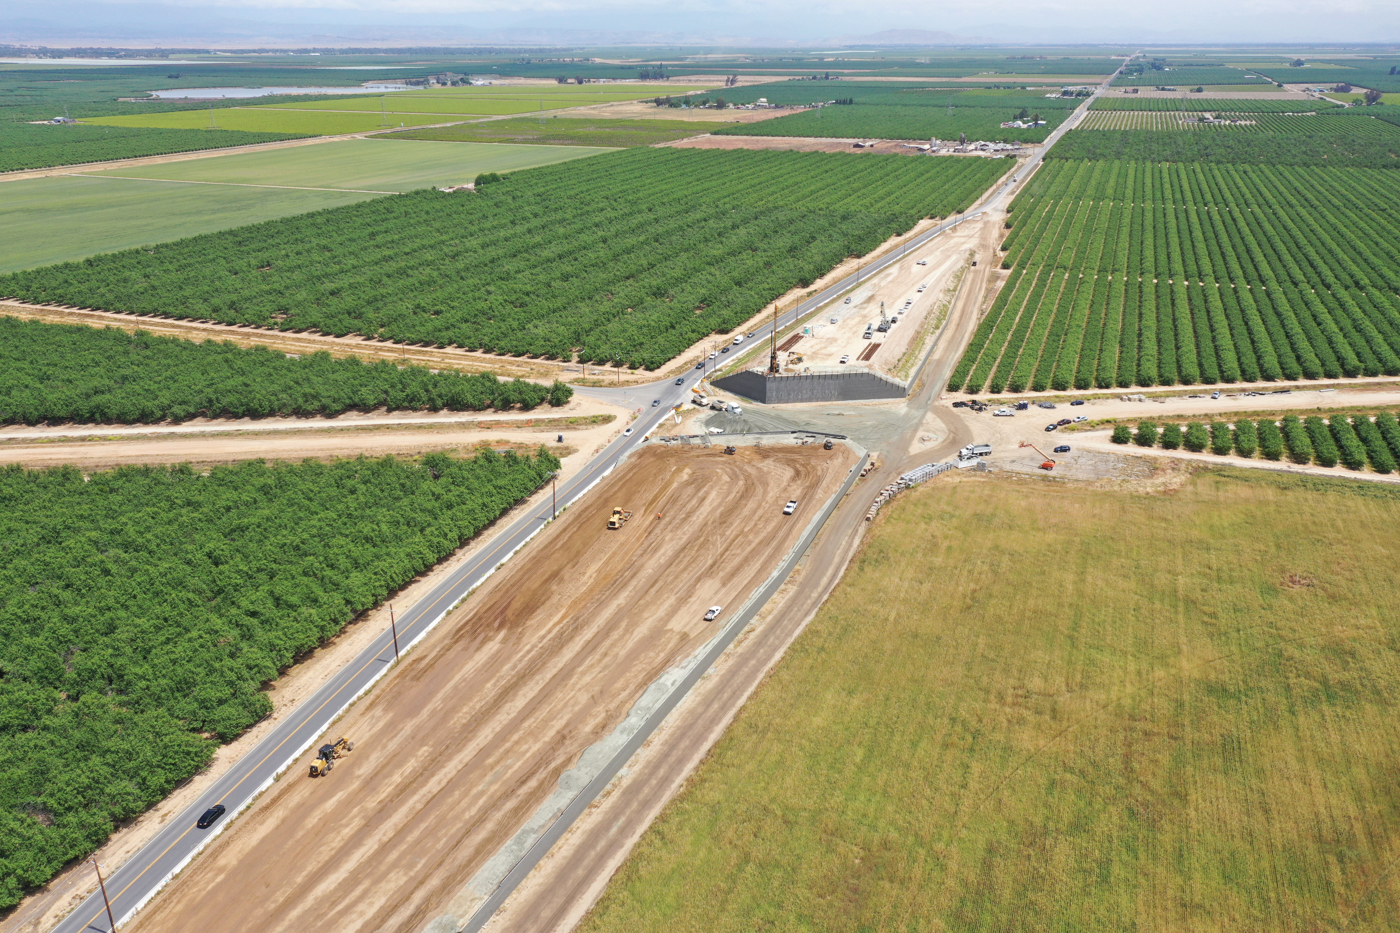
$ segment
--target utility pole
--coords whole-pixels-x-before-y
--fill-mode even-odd
[[[396,623],[394,612],[392,604],[389,605],[391,617],[391,630],[393,638],[393,644],[395,652],[395,661],[399,661],[399,648],[397,640]]]
[[[780,374],[776,345],[776,338],[778,330],[778,302],[774,303],[774,316],[772,330],[770,340],[770,355],[769,374],[774,375]]]
[[[90,859],[94,867],[99,882],[99,886],[102,894],[111,931],[115,932],[116,928],[104,882],[101,874],[100,867],[95,857]]]
[[[552,495],[552,518],[557,518],[557,480],[558,472],[551,473]]]

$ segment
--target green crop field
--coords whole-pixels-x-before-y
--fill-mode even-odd
[[[949,387],[970,392],[1211,383],[1400,373],[1400,235],[1390,220],[1400,208],[1400,172],[1345,168],[1057,160],[1047,162],[1013,204],[1014,228],[1003,243],[1005,267],[1013,269],[950,379]],[[1072,134],[1094,139],[1109,134],[1088,131]],[[1161,134],[1194,140],[1205,134]]]
[[[638,148],[517,172],[473,192],[422,191],[363,204],[2,277],[0,294],[93,307],[387,338],[509,353],[658,367],[704,336],[734,327],[792,288],[808,284],[849,256],[862,254],[928,216],[945,216],[970,206],[1013,163],[983,159],[937,159],[759,151],[709,151]],[[375,142],[390,151],[414,143]]]
[[[297,138],[288,134],[238,132],[227,130],[185,130],[76,125],[0,124],[0,172],[5,172],[156,155],[248,145]]]
[[[1389,931],[1400,927],[1400,884],[1392,872],[1400,830],[1400,728],[1393,713],[1400,686],[1396,582],[1384,569],[1400,544],[1400,491],[1375,484],[1235,470],[1200,474],[1167,495],[967,476],[935,480],[888,505],[852,568],[686,785],[637,844],[579,933],[746,933],[750,931],[1072,931],[1082,933]]]
[[[208,128],[212,122],[221,129],[255,132],[299,133],[305,135],[339,135],[400,126],[416,126],[445,123],[482,116],[509,115],[638,99],[654,95],[658,88],[642,86],[626,90],[610,85],[595,91],[563,86],[526,89],[508,86],[397,92],[372,96],[260,104],[253,103],[209,111],[196,109],[94,118],[85,122],[105,126],[169,128]],[[666,87],[667,94],[684,93],[694,86]]]
[[[468,460],[433,454],[414,464],[387,459],[272,465],[254,461],[201,474],[188,467],[128,468],[86,476],[71,467],[42,471],[0,468],[0,661],[6,675],[0,705],[0,909],[8,908],[71,860],[88,856],[120,824],[137,816],[207,764],[220,742],[232,739],[272,711],[264,687],[297,659],[451,552],[540,484],[560,462],[543,449],[536,458],[483,452]]]
[[[402,125],[413,126],[449,122],[458,118],[451,116],[397,113],[382,118],[378,111],[342,113],[303,109],[293,110],[270,107],[236,107],[213,110],[212,121],[217,128],[232,130],[310,135],[341,135],[366,132]],[[140,115],[95,118],[84,121],[89,124],[110,126],[200,129],[211,125],[210,111],[184,110]]]
[[[486,143],[451,146],[421,140],[391,146],[379,138],[342,140],[252,153],[239,153],[213,158],[113,170],[101,174],[180,181],[401,192],[424,187],[457,185],[472,181],[479,173],[509,171],[561,162],[609,151],[601,148],[490,144]]]
[[[0,223],[9,235],[0,240],[0,273],[201,234],[380,197],[383,193],[471,181],[479,172],[501,172],[564,161],[606,151],[580,147],[442,144],[429,142],[390,143],[371,139],[330,141],[312,145],[97,172],[78,177],[57,177],[5,182],[0,189]]]
[[[573,89],[544,87],[539,89],[514,87],[458,89],[402,92],[379,96],[306,103],[271,104],[268,109],[316,110],[379,113],[382,107],[390,114],[505,115],[597,105],[603,103],[628,101],[653,96],[658,90],[654,87],[624,91],[610,85],[613,90],[588,92],[586,88]],[[666,94],[676,95],[700,89],[692,86],[665,87]]]
[[[615,120],[552,116],[544,119],[528,117],[458,124],[452,126],[406,130],[377,137],[392,140],[428,140],[466,142],[501,143],[515,142],[555,146],[586,146],[627,147],[648,145],[694,136],[711,131],[721,124],[673,120],[649,119]]]
[[[185,237],[365,200],[379,195],[346,191],[319,191],[169,183],[86,176],[82,177],[53,177],[3,183],[0,187],[0,225],[7,233],[0,241],[0,271],[7,272]]]

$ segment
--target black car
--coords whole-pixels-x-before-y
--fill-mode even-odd
[[[1085,404],[1085,400],[1078,399],[1070,402],[1071,406],[1081,406]]]
[[[1059,426],[1058,424],[1048,424],[1045,429],[1046,432],[1052,432],[1057,430]]]
[[[729,346],[726,346],[721,349],[720,353],[723,354],[728,353],[730,348]]]
[[[703,360],[698,362],[696,366],[697,369],[703,369],[705,366],[705,361]]]
[[[1071,451],[1070,445],[1059,445],[1054,448],[1054,453],[1067,453]]]
[[[684,377],[678,377],[675,381],[675,385],[684,385]]]
[[[201,829],[205,829],[209,827],[221,817],[226,811],[225,805],[217,804],[210,808],[201,816],[197,822],[197,827]]]

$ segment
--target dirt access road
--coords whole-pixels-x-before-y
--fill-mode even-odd
[[[723,622],[704,623],[703,612],[713,603],[735,608],[771,571],[856,460],[848,448],[772,447],[726,456],[717,448],[686,450],[645,447],[479,590],[335,727],[357,743],[326,779],[305,778],[305,762],[295,767],[134,921],[136,931],[297,931],[318,926],[344,931],[416,931],[433,919],[551,793],[582,750],[610,732],[650,683],[709,639]],[[614,503],[634,509],[634,519],[618,533],[605,530],[608,507]],[[793,518],[780,513],[789,497],[804,503]]]
[[[812,331],[790,348],[804,357],[803,362],[787,371],[820,370],[839,370],[841,356],[849,356],[849,365],[866,367],[893,376],[911,342],[923,332],[926,316],[948,297],[945,292],[956,272],[965,265],[971,252],[983,263],[993,262],[995,235],[1002,224],[1000,211],[995,218],[985,215],[964,222],[869,277],[849,294],[849,303],[836,303],[827,308],[806,327]],[[876,331],[870,340],[863,338],[867,325],[879,325],[882,301],[886,316],[899,322],[887,334]],[[872,357],[862,360],[861,356],[873,346],[879,346]],[[905,300],[913,301],[905,312]]]
[[[629,412],[577,395],[566,407],[530,413],[459,413],[414,418],[412,413],[349,414],[334,418],[201,420],[200,424],[141,426],[89,426],[77,437],[75,427],[36,428],[16,427],[0,428],[0,464],[18,464],[32,470],[66,464],[87,471],[130,465],[160,465],[183,462],[200,467],[252,459],[295,461],[309,458],[325,460],[363,456],[417,456],[428,452],[457,450],[467,454],[481,445],[502,449],[532,450],[544,445],[563,460],[566,475],[577,469],[598,449],[628,425]]]

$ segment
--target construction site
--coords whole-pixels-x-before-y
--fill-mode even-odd
[[[351,931],[453,929],[482,897],[482,868],[502,853],[561,788],[561,780],[590,746],[606,741],[653,684],[699,651],[772,573],[859,460],[847,444],[742,446],[727,456],[721,447],[644,445],[451,613],[379,686],[336,721],[335,735],[349,738],[304,755],[240,819],[238,832],[221,838],[176,877],[164,894],[136,916],[129,929],[140,931],[286,931],[321,928]],[[783,514],[789,500],[799,501],[794,515]]]

